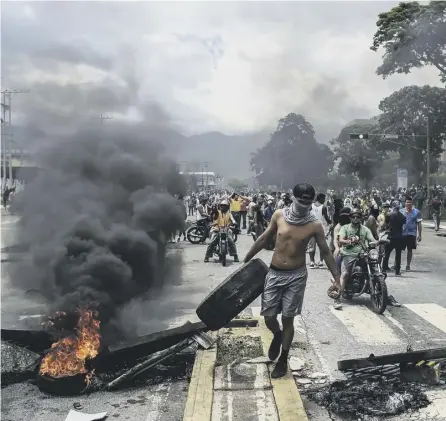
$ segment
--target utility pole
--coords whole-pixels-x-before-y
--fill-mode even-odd
[[[1,123],[2,157],[1,155],[2,162],[3,180],[2,187],[6,187],[7,179],[7,169],[9,178],[12,182],[13,173],[12,175],[12,122],[11,113],[12,94],[26,93],[30,90],[19,89],[1,89]]]
[[[204,166],[206,174],[205,177],[205,188],[207,192],[208,184],[208,162],[204,162]]]
[[[431,132],[431,119],[429,115],[427,118],[427,129],[426,150],[426,170],[427,172],[426,177],[426,181],[428,193],[428,197],[427,198],[429,201],[430,197],[430,152]]]

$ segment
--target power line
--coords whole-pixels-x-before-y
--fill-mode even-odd
[[[101,120],[101,124],[104,124],[104,121],[107,120],[112,120],[115,118],[113,117],[104,115],[101,113],[99,117],[91,117],[91,119],[99,119]]]

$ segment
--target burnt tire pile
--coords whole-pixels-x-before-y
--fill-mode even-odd
[[[381,416],[388,416],[401,414],[409,410],[415,410],[427,407],[430,403],[421,385],[403,382],[398,379],[390,380],[382,379],[375,381],[366,381],[357,379],[348,381],[338,381],[331,384],[315,390],[304,392],[309,398],[325,408],[329,411],[340,415],[353,416],[357,418],[358,414],[364,415]]]

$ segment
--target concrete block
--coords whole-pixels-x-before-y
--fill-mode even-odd
[[[273,394],[271,390],[250,390],[228,391],[216,390],[214,394],[212,409],[212,421],[256,421],[260,420],[275,421],[279,421],[277,411]]]
[[[417,363],[400,364],[400,377],[403,381],[414,382],[418,382],[426,384],[440,384],[440,378],[441,368],[439,363],[434,361],[421,361]]]
[[[214,374],[214,390],[222,390],[271,389],[271,384],[268,371],[266,364],[251,364],[244,363],[240,364],[216,366]]]

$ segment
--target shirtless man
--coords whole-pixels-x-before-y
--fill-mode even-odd
[[[262,295],[261,314],[265,319],[265,324],[274,336],[270,346],[268,356],[273,361],[279,358],[271,376],[277,378],[284,376],[287,371],[287,360],[294,334],[294,317],[301,313],[307,278],[306,257],[307,245],[311,238],[315,237],[322,257],[333,276],[336,288],[340,291],[340,280],[336,264],[327,244],[323,226],[310,211],[315,195],[315,190],[310,184],[296,184],[293,190],[294,199],[291,207],[276,210],[265,232],[257,239],[244,259],[245,264],[265,247],[274,235],[276,235],[275,249],[269,271],[266,277],[264,291]],[[277,317],[282,312],[283,333],[281,329]]]

